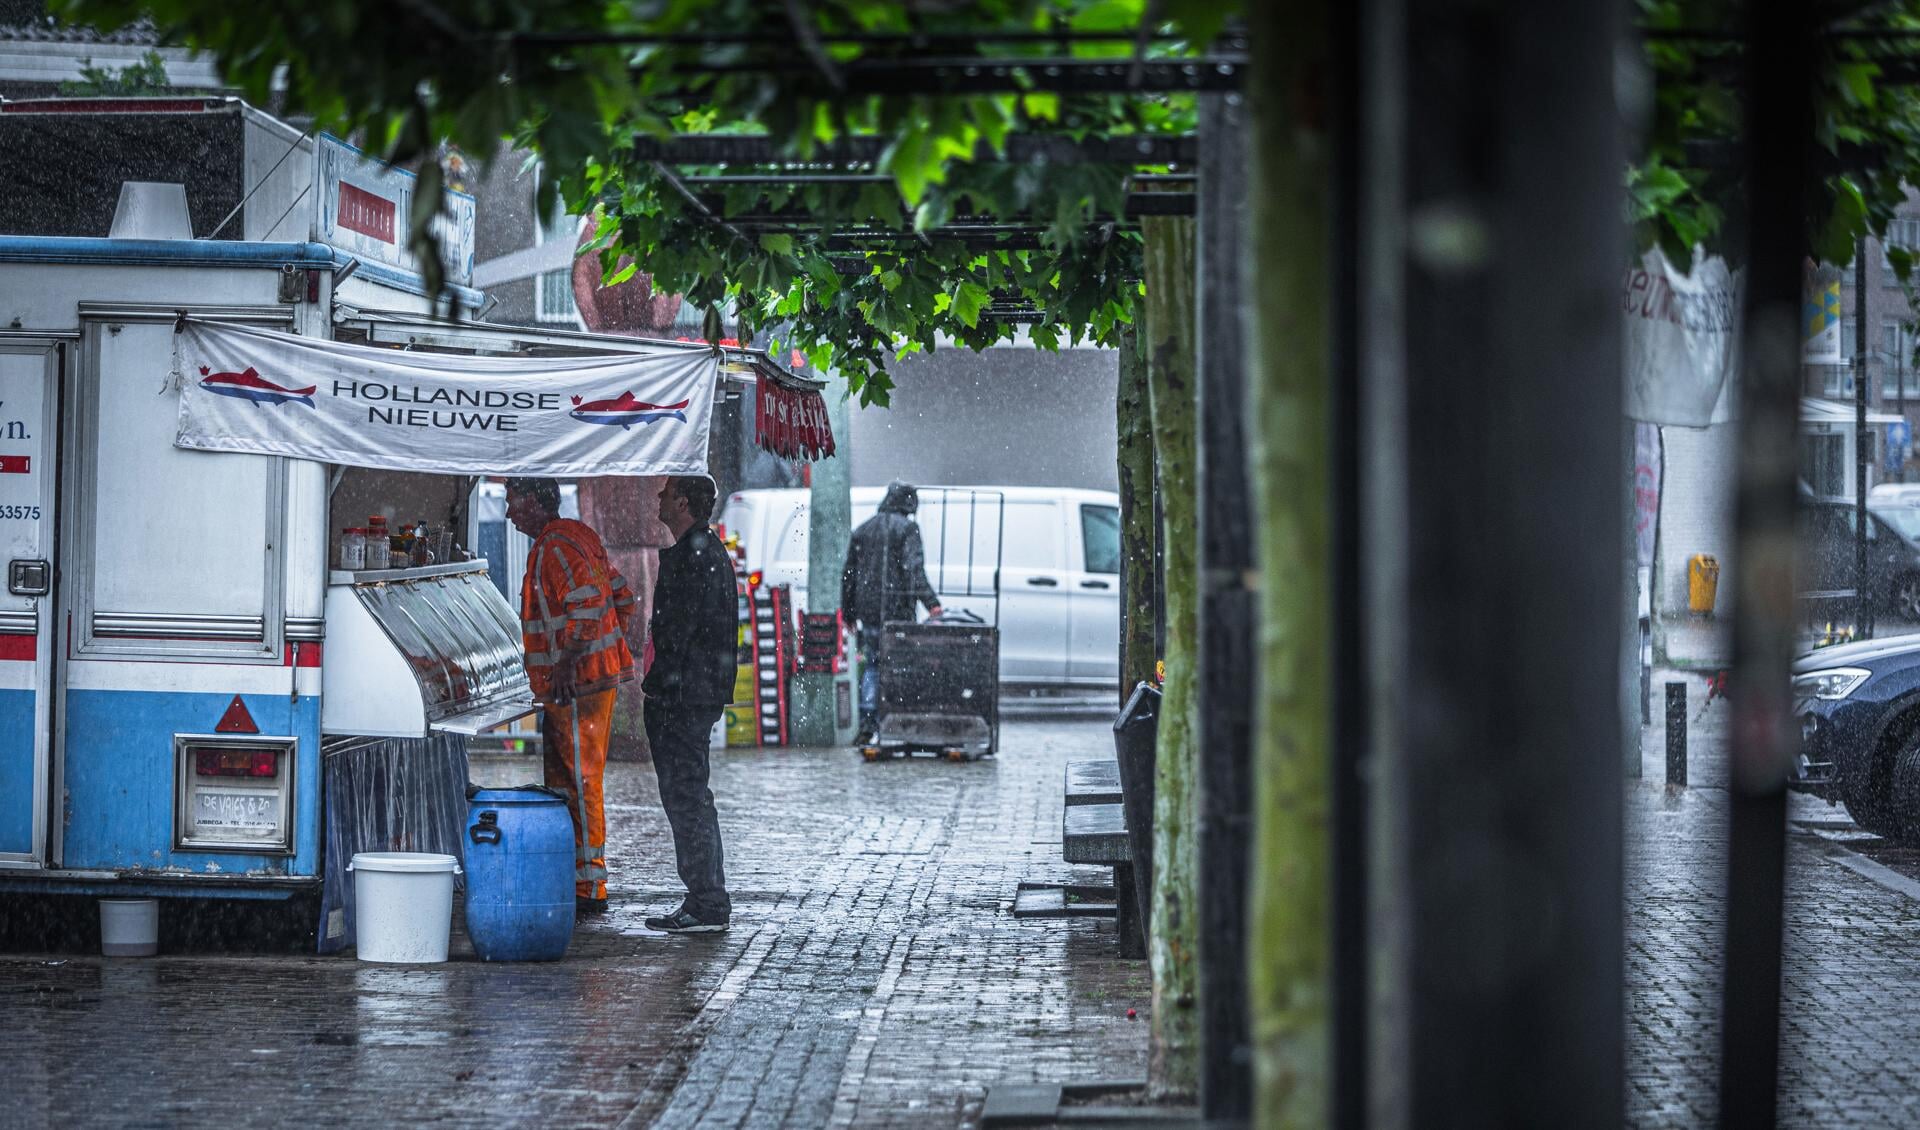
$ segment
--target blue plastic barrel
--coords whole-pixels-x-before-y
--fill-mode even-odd
[[[538,785],[515,788],[481,789],[470,794],[466,854],[466,920],[469,935],[480,959],[491,961],[553,961],[564,957],[575,920],[574,848],[573,825],[565,802],[555,793]]]

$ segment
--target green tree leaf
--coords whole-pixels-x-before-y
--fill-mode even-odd
[[[974,328],[978,325],[980,312],[991,302],[991,295],[987,288],[977,283],[966,281],[958,284],[952,293],[952,308],[956,316],[967,328]]]

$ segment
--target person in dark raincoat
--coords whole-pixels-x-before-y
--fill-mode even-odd
[[[871,740],[878,703],[877,651],[882,627],[887,622],[915,620],[917,605],[925,605],[930,616],[937,616],[942,608],[926,573],[922,539],[914,515],[919,507],[916,489],[898,480],[891,483],[877,513],[853,532],[842,577],[841,606],[847,620],[858,625],[858,644],[862,655],[861,712],[862,741]]]

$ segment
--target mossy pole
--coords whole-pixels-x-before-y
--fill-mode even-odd
[[[1203,1118],[1247,1119],[1251,1111],[1247,923],[1252,831],[1252,708],[1257,668],[1253,655],[1258,608],[1250,580],[1254,570],[1253,527],[1245,441],[1247,426],[1247,301],[1245,261],[1248,226],[1246,114],[1240,94],[1211,94],[1200,96],[1196,261],[1198,406],[1197,461],[1201,596],[1196,686],[1197,832],[1200,1101]]]
[[[1198,641],[1199,584],[1197,519],[1194,234],[1192,219],[1151,216],[1144,220],[1149,394],[1163,524],[1161,540],[1165,570],[1166,680],[1157,736],[1154,869],[1149,954],[1153,987],[1149,1090],[1160,1096],[1189,1096],[1197,1092],[1197,944],[1195,659]]]
[[[1137,329],[1127,332],[1120,348],[1117,405],[1117,463],[1121,520],[1121,624],[1119,693],[1123,701],[1138,683],[1152,680],[1158,655],[1155,643],[1156,605],[1156,555],[1157,533],[1154,527],[1154,454],[1146,357]]]
[[[1329,795],[1332,599],[1330,532],[1332,402],[1329,377],[1329,143],[1318,83],[1325,82],[1329,17],[1325,3],[1308,2],[1253,6],[1251,29],[1262,66],[1248,73],[1253,115],[1251,176],[1254,324],[1260,328],[1251,341],[1249,457],[1259,522],[1256,540],[1259,621],[1254,752],[1254,845],[1248,949],[1256,1125],[1282,1127],[1325,1126],[1330,1115],[1330,850]]]
[[[850,397],[846,378],[834,371],[822,392],[836,444],[836,455],[812,464],[809,504],[808,612],[822,615],[840,608],[841,576],[851,536],[851,476]],[[792,679],[792,732],[794,745],[824,747],[849,744],[853,739],[857,721],[857,707],[846,725],[842,724],[838,706],[835,675],[812,672],[795,674]]]
[[[1126,703],[1137,685],[1153,682],[1158,655],[1160,615],[1155,461],[1146,357],[1141,333],[1136,327],[1125,332],[1120,347],[1116,424],[1121,530],[1121,584],[1120,697]],[[1151,929],[1155,768],[1152,742],[1120,739],[1116,733],[1116,753],[1125,809],[1124,817],[1133,856],[1130,866],[1115,869],[1115,883],[1130,883],[1135,913],[1123,921],[1119,944],[1122,957],[1144,958],[1146,933]],[[1144,320],[1145,308],[1139,308],[1135,318]]]

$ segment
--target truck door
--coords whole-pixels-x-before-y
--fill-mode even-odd
[[[65,347],[50,341],[0,338],[0,559],[5,560],[5,589],[0,591],[0,867],[37,867],[45,864],[50,806],[52,672],[55,635],[53,574],[59,391]]]

